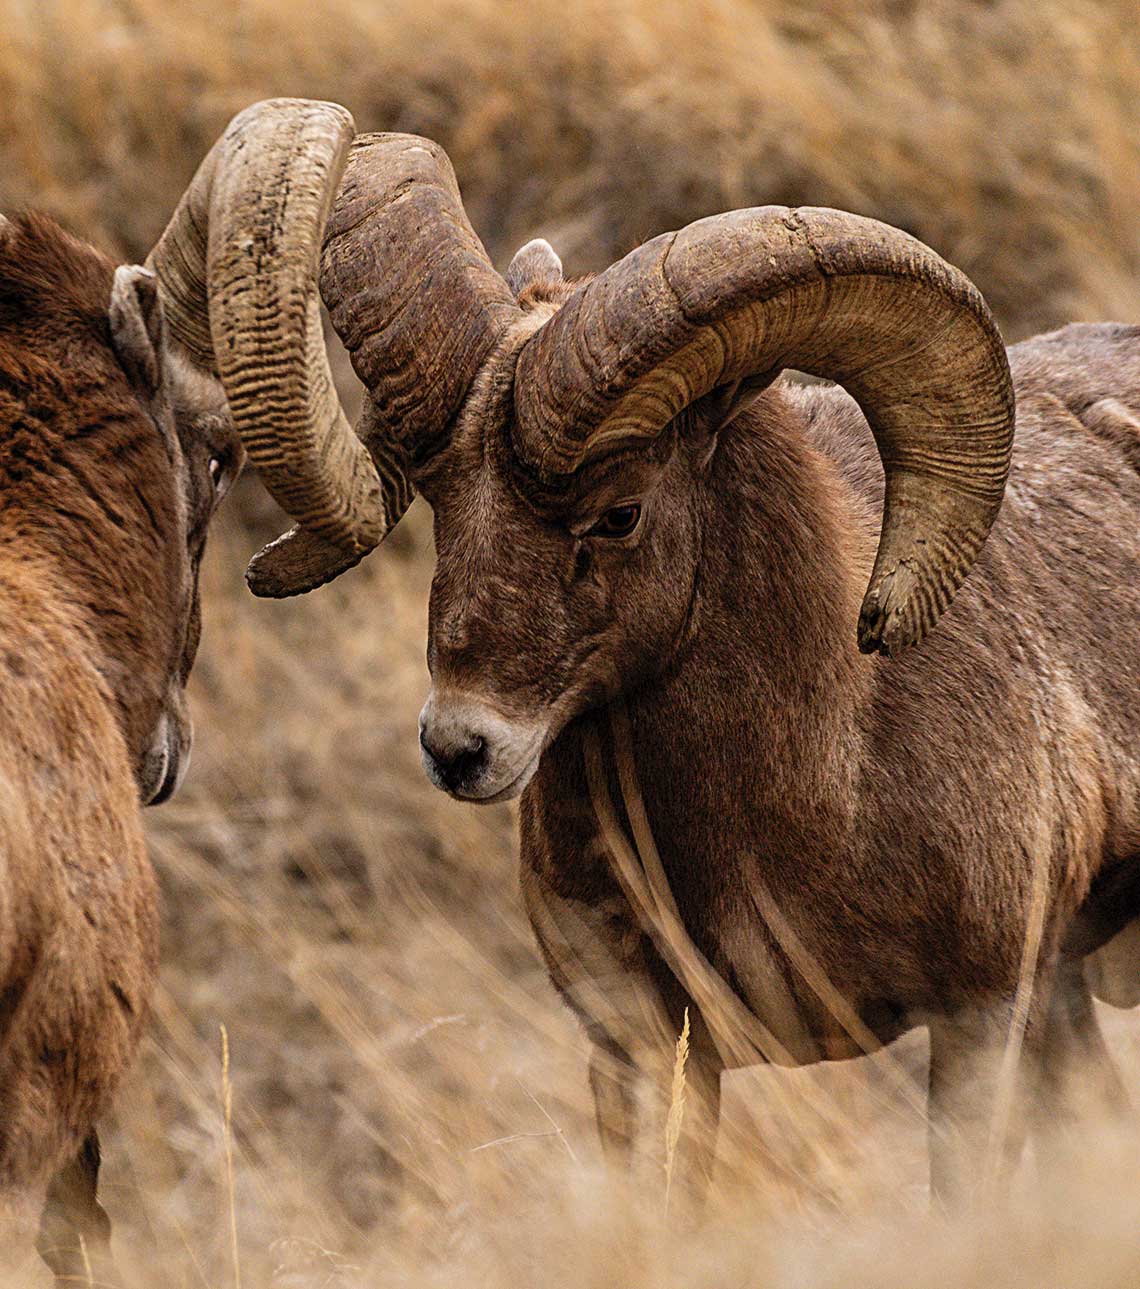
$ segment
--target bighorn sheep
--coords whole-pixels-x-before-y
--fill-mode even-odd
[[[138,1044],[156,967],[158,912],[138,807],[168,797],[181,779],[191,736],[183,694],[199,636],[198,569],[210,516],[247,450],[273,493],[314,538],[352,549],[382,526],[379,485],[332,392],[319,321],[316,272],[320,241],[353,133],[351,117],[336,105],[280,100],[259,105],[236,117],[202,165],[147,263],[119,268],[42,217],[0,221],[0,870],[0,1241],[7,1263],[28,1248],[51,1185],[39,1243],[58,1276],[85,1280],[78,1235],[96,1256],[108,1227],[96,1199],[98,1148],[93,1128]]]
[[[946,1195],[985,1141],[1028,932],[1037,981],[1024,1025],[1025,1081],[1053,1108],[1065,1059],[1079,1055],[1112,1082],[1080,963],[1140,910],[1140,765],[1134,734],[1140,725],[1140,328],[1073,327],[1006,352],[982,298],[963,276],[905,233],[839,211],[763,208],[716,216],[646,243],[592,281],[566,286],[551,248],[532,242],[499,278],[466,219],[447,156],[425,139],[384,134],[358,138],[325,242],[321,292],[371,399],[360,426],[381,472],[392,521],[419,490],[434,509],[437,558],[429,615],[430,694],[420,722],[426,772],[456,798],[487,803],[521,794],[522,892],[554,982],[596,1043],[591,1077],[604,1144],[625,1155],[633,1134],[637,1072],[695,1009],[687,1113],[696,1173],[708,1170],[722,1067],[743,1056],[714,1024],[658,926],[671,920],[764,1036],[773,1060],[847,1057],[922,1024],[930,1027],[932,1183]],[[285,595],[321,583],[351,560],[307,545],[248,572],[256,593]],[[777,378],[788,367],[829,378],[845,388],[801,387]],[[613,861],[638,845],[642,875]],[[647,994],[666,1023],[647,1020]]]

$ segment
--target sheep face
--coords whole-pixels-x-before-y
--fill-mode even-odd
[[[215,511],[242,468],[245,453],[231,423],[221,386],[173,358],[170,365],[170,397],[174,435],[178,445],[176,477],[185,509],[185,568],[176,583],[176,620],[180,626],[175,638],[180,644],[157,721],[137,772],[143,803],[160,805],[178,789],[188,768],[193,731],[185,690],[197,653],[201,632],[199,575],[209,526]]]
[[[166,505],[163,543],[165,611],[153,613],[155,636],[166,627],[166,639],[155,639],[145,653],[150,665],[133,672],[125,667],[119,694],[142,803],[155,805],[169,798],[179,786],[187,768],[192,741],[192,726],[184,691],[196,655],[201,629],[199,574],[209,522],[245,459],[229,417],[221,385],[189,363],[168,336],[153,274],[132,265],[116,271],[109,313],[113,349],[164,446],[173,498]],[[151,478],[147,488],[161,489],[161,479]]]
[[[557,489],[540,489],[521,471],[510,448],[509,399],[492,395],[469,405],[448,447],[413,474],[414,484],[433,507],[438,561],[430,598],[428,659],[433,685],[420,719],[423,763],[432,782],[455,797],[478,802],[500,801],[521,794],[537,768],[542,752],[575,716],[667,665],[691,621],[701,531],[699,482],[708,453],[708,435],[699,433],[699,417],[689,416],[649,447],[591,463]]]
[[[234,430],[219,386],[175,362],[171,383],[173,432],[179,448],[176,476],[185,506],[185,566],[176,582],[175,620],[180,624],[174,640],[182,642],[171,670],[159,714],[136,772],[144,804],[161,804],[178,789],[188,768],[193,729],[184,691],[197,653],[201,632],[199,576],[209,524],[217,508],[243,466],[244,452]]]

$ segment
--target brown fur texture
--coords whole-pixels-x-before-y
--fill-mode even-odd
[[[217,492],[208,460],[225,461],[225,479],[241,464],[224,417],[201,406],[198,390],[182,390],[165,352],[142,385],[113,338],[108,313],[114,266],[43,218],[28,216],[0,231],[0,741],[0,1239],[8,1259],[30,1244],[53,1176],[66,1168],[52,1193],[76,1212],[89,1245],[105,1238],[93,1187],[98,1155],[92,1132],[138,1043],[157,966],[158,896],[141,829],[140,796],[158,728],[174,716],[198,641],[197,567]],[[60,1214],[49,1211],[44,1243],[61,1240]],[[60,1275],[73,1267],[66,1247],[49,1255]]]
[[[562,492],[545,492],[511,457],[511,393],[521,328],[479,376],[445,449],[410,473],[434,509],[438,558],[428,631],[433,690],[423,716],[425,763],[436,782],[464,799],[496,800],[522,789],[522,891],[553,980],[596,1044],[591,1073],[603,1142],[623,1156],[634,1138],[637,1078],[669,1064],[686,1005],[695,1012],[688,1136],[694,1172],[709,1172],[721,1069],[744,1059],[684,980],[615,873],[614,840],[599,824],[599,792],[615,812],[621,841],[656,851],[687,938],[791,1062],[851,1056],[922,1024],[931,1028],[932,1183],[941,1198],[960,1196],[982,1176],[1036,884],[1047,901],[1019,1085],[1052,1117],[1061,1113],[1059,1069],[1068,1061],[1094,1062],[1116,1096],[1080,961],[1140,912],[1140,656],[1135,647],[1140,598],[1140,328],[1086,325],[1011,349],[1019,407],[1013,471],[998,523],[967,581],[925,645],[896,661],[860,656],[853,630],[881,524],[882,472],[864,415],[841,389],[779,382],[737,406],[713,397],[683,413],[652,446],[584,466]],[[631,500],[643,508],[636,530],[618,541],[598,534],[598,519]],[[997,1155],[1016,1158],[1026,1123],[1016,1114]],[[542,756],[507,783],[495,760],[522,762],[536,746]]]

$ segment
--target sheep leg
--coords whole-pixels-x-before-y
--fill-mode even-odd
[[[0,1195],[0,1274],[12,1278],[2,1280],[4,1284],[22,1284],[34,1275],[33,1269],[37,1263],[35,1239],[38,1198],[33,1192],[7,1188]]]
[[[1009,1005],[930,1020],[930,1066],[928,1107],[931,1195],[933,1206],[948,1211],[961,1211],[983,1198],[982,1190],[995,1162],[990,1157],[1002,1062],[1008,1036]],[[1023,1077],[1018,1071],[1011,1120],[998,1147],[997,1179],[1008,1178],[1021,1156],[1026,1135]],[[1037,1041],[1037,1026],[1025,1034],[1025,1048],[1031,1048]]]
[[[14,1276],[18,1284],[37,1260],[37,1233],[53,1171],[74,1147],[74,1140],[68,1131],[52,1089],[45,1089],[43,1071],[17,1051],[0,1065],[0,1272],[19,1273]],[[4,1036],[6,1048],[16,1046],[10,1032]]]
[[[76,1157],[56,1176],[48,1193],[41,1220],[37,1247],[42,1257],[53,1272],[59,1285],[85,1283],[89,1277],[105,1282],[112,1267],[110,1248],[111,1222],[96,1196],[101,1155],[97,1133],[92,1131]]]
[[[651,949],[623,893],[617,887],[588,901],[568,897],[536,870],[528,854],[524,836],[521,886],[531,924],[555,987],[580,1020],[591,1043],[589,1075],[599,1136],[606,1161],[627,1174],[651,1158],[656,1169],[647,1186],[663,1185],[664,1115],[651,1127],[639,1112],[640,1091],[647,1083],[657,1095],[653,1099],[667,1114],[677,1040],[688,1007],[691,1030],[685,1107],[673,1181],[683,1189],[703,1190],[711,1174],[719,1117],[721,1060],[701,1015],[669,969]],[[601,881],[613,884],[606,868]]]
[[[1131,1108],[1130,1099],[1103,1036],[1082,961],[1066,959],[1059,966],[1050,1000],[1038,1073],[1040,1114],[1034,1124],[1035,1131],[1076,1128],[1082,1109],[1100,1115],[1124,1116]]]
[[[596,1124],[604,1156],[610,1165],[627,1171],[631,1167],[637,1132],[637,1092],[642,1073],[623,1049],[608,1040],[595,1040],[590,1059],[589,1079],[594,1101]]]

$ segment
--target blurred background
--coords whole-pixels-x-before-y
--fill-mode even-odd
[[[105,1185],[126,1286],[601,1285],[1137,1285],[1140,1281],[1140,1152],[1127,1132],[1092,1127],[1056,1194],[1027,1173],[1005,1209],[952,1225],[927,1217],[924,1125],[905,1098],[887,1096],[875,1060],[804,1072],[753,1071],[729,1076],[721,1174],[708,1232],[683,1232],[665,1220],[655,1186],[631,1196],[600,1171],[585,1075],[585,1044],[546,981],[517,897],[513,808],[464,808],[431,789],[420,771],[415,721],[427,687],[423,653],[432,554],[429,516],[421,505],[359,570],[299,603],[256,603],[243,588],[246,557],[284,523],[250,477],[227,504],[204,569],[205,640],[191,687],[199,736],[185,791],[148,820],[165,896],[164,978],[144,1056],[105,1134]],[[197,164],[234,112],[266,95],[334,98],[353,110],[358,128],[426,133],[450,152],[473,224],[501,268],[528,237],[547,236],[573,275],[600,269],[651,235],[723,209],[765,203],[837,205],[903,226],[965,270],[982,287],[1010,342],[1073,319],[1140,320],[1140,34],[1132,0],[33,0],[0,0],[0,210],[37,206],[124,260],[146,255]],[[1140,1068],[1140,1026],[1120,1012],[1106,1017],[1127,1076]],[[229,1037],[233,1148],[227,1148],[220,1027]],[[912,1037],[897,1054],[923,1079],[924,1041]],[[357,397],[341,356],[345,402]]]

